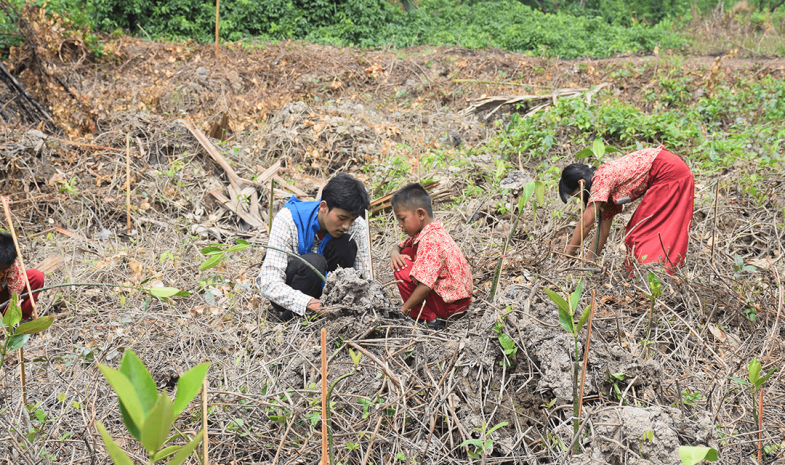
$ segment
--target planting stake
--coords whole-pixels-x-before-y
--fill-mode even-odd
[[[273,195],[274,189],[274,184],[275,180],[271,178],[270,181],[269,195],[270,195],[269,201],[268,224],[268,233],[271,233],[272,228],[273,216],[273,203],[274,199]]]
[[[327,371],[326,348],[326,328],[321,328],[321,358],[322,366],[321,370],[322,384],[322,456],[321,465],[328,465],[329,461],[328,446],[327,415]]]
[[[362,461],[361,465],[366,465],[368,461],[373,443],[378,433],[379,428],[384,417],[380,416],[378,420],[374,430],[369,440],[369,443]]]
[[[26,391],[26,381],[24,359],[24,353],[23,348],[20,348],[19,351],[20,379],[21,385],[21,394],[23,405],[27,406]]]
[[[580,219],[579,223],[580,233],[580,244],[579,246],[580,250],[579,255],[582,260],[584,259],[583,250],[583,245],[584,239],[583,235],[584,221],[583,217],[584,213],[584,209],[583,196],[584,186],[585,182],[582,180],[579,181],[580,188],[580,192],[581,196],[579,200],[580,206]]]
[[[369,263],[370,267],[369,272],[369,278],[374,281],[374,273],[373,262],[371,242],[371,237],[368,211],[366,209],[365,213],[365,217],[366,225],[368,233],[368,245],[367,243],[369,258]]]
[[[220,0],[216,0],[216,17],[215,40],[215,57],[217,58],[219,55],[219,18],[220,4]]]
[[[587,333],[587,340],[584,352],[584,356],[583,367],[578,405],[578,417],[580,420],[585,383],[591,338],[593,316],[595,308],[596,296],[596,290],[592,289],[591,309],[587,323],[588,324]],[[578,453],[578,444],[576,441],[575,448],[575,452]]]
[[[719,188],[719,180],[717,182],[715,190],[714,209],[714,213],[712,235],[712,242],[710,258],[712,263],[714,263],[714,255],[716,239],[717,219],[718,198]]]
[[[203,439],[203,461],[204,465],[209,465],[208,454],[208,445],[209,441],[208,437],[207,420],[207,391],[208,387],[207,378],[203,379],[202,396],[202,428],[204,432]]]
[[[126,197],[127,219],[127,233],[130,234],[131,230],[130,199],[130,187],[131,183],[130,176],[130,133],[128,133],[126,141]]]
[[[761,387],[759,391],[758,414],[758,428],[759,432],[758,453],[758,463],[763,464],[762,456],[763,448],[763,393],[764,389]]]

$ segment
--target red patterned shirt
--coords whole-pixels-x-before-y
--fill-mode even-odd
[[[440,296],[447,304],[463,299],[471,297],[473,286],[471,273],[467,260],[455,242],[439,221],[434,221],[424,227],[420,233],[399,243],[400,248],[412,247],[417,251],[410,275],[420,283],[425,284]]]
[[[606,203],[601,215],[602,219],[609,219],[622,211],[622,205],[633,201],[644,195],[648,188],[649,177],[653,161],[663,149],[662,145],[661,147],[645,149],[633,152],[614,161],[601,165],[594,174],[592,181],[591,194],[588,202],[590,207],[592,202],[602,202]]]
[[[21,269],[17,261],[13,261],[15,262],[6,270],[0,274],[0,285],[7,285],[9,296],[14,293],[21,294],[25,292],[25,281],[21,271]]]

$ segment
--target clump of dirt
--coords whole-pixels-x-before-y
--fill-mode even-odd
[[[686,417],[679,409],[656,406],[646,408],[626,406],[605,409],[595,414],[592,420],[594,431],[591,441],[591,461],[616,465],[627,464],[649,465],[668,465],[680,462],[678,450],[680,445],[718,447],[717,433],[707,412],[701,412],[696,419]],[[584,463],[583,459],[576,457],[576,463]],[[645,437],[648,432],[652,433],[651,440]]]
[[[384,289],[375,281],[366,279],[354,268],[340,268],[328,275],[321,301],[323,306],[339,306],[345,311],[349,311],[353,313],[367,313],[377,311],[388,311],[391,307],[391,303]]]

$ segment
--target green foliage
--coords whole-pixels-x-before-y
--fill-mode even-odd
[[[473,428],[480,433],[480,439],[467,439],[461,443],[460,447],[472,446],[475,450],[467,452],[469,456],[474,459],[478,459],[482,457],[487,453],[492,450],[493,442],[489,437],[493,432],[500,428],[508,425],[508,422],[502,422],[489,429],[484,421],[481,428]]]
[[[210,364],[206,362],[191,369],[178,378],[176,395],[173,402],[166,392],[159,394],[156,386],[149,372],[133,351],[127,349],[117,370],[104,365],[99,365],[100,370],[117,395],[123,422],[131,436],[138,440],[149,455],[150,464],[173,456],[168,463],[172,465],[179,465],[187,459],[201,440],[203,432],[198,433],[190,442],[183,446],[162,447],[173,439],[169,434],[176,418],[194,398],[200,390]],[[104,427],[99,421],[97,425],[108,453],[116,465],[134,463],[113,440]]]
[[[592,147],[588,147],[578,152],[575,156],[576,159],[587,158],[594,156],[594,160],[590,162],[597,167],[601,165],[605,154],[610,153],[619,152],[619,150],[609,145],[605,145],[601,138],[597,137],[593,142]]]
[[[496,322],[493,327],[494,332],[497,334],[499,343],[505,356],[503,360],[499,363],[503,366],[510,366],[515,364],[515,360],[518,348],[513,339],[504,332],[504,324],[500,322]]]
[[[208,257],[199,267],[199,270],[202,271],[213,268],[217,266],[224,261],[227,257],[236,252],[242,251],[250,247],[260,247],[275,250],[286,254],[289,256],[300,260],[313,270],[324,282],[327,279],[312,265],[300,256],[290,252],[265,245],[257,244],[251,244],[245,240],[237,238],[235,246],[228,246],[224,244],[215,243],[201,249],[201,253]]]
[[[681,460],[684,465],[696,465],[704,460],[714,462],[718,460],[718,454],[716,449],[707,447],[695,446],[679,446],[679,455]]]
[[[0,346],[0,368],[2,367],[5,358],[8,352],[22,348],[27,342],[32,334],[43,332],[53,324],[54,317],[50,316],[43,317],[21,324],[22,314],[19,304],[19,298],[18,294],[12,294],[5,313],[0,322],[0,327],[5,336],[2,346]]]

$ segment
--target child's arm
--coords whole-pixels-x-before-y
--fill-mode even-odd
[[[391,267],[393,271],[398,271],[406,267],[405,257],[407,256],[402,255],[400,246],[396,245],[392,247],[391,256]]]
[[[401,309],[401,310],[405,315],[410,313],[410,310],[419,306],[424,301],[431,291],[431,288],[425,285],[426,284],[419,283],[414,290],[409,298],[404,304]]]

